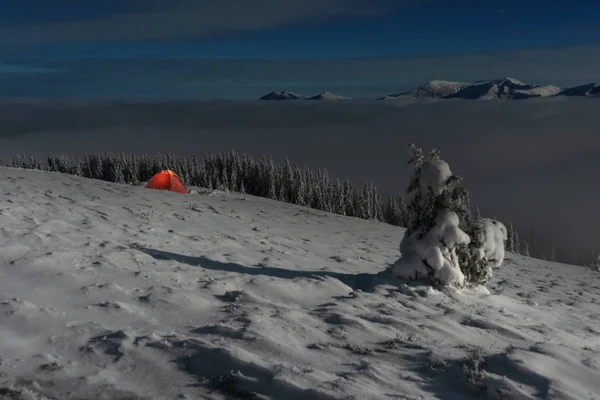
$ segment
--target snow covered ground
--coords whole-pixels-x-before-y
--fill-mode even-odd
[[[436,290],[422,286],[408,286],[374,277],[398,258],[403,229],[379,223],[350,219],[287,204],[231,193],[175,194],[51,173],[0,168],[0,398],[17,399],[361,399],[471,398],[484,388],[483,398],[510,398],[600,399],[600,274],[588,268],[555,264],[508,254],[503,266],[495,272],[488,293],[481,291]]]

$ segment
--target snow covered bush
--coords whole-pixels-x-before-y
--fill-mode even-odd
[[[502,265],[505,254],[505,243],[508,238],[506,227],[500,222],[492,219],[482,218],[481,219],[472,221],[468,231],[471,240],[468,247],[459,250],[462,259],[461,268],[465,274],[468,282],[476,284],[486,284],[492,277],[492,267],[498,267]]]
[[[473,220],[470,209],[469,193],[461,186],[461,179],[452,173],[448,164],[440,159],[438,150],[434,150],[425,156],[421,150],[411,145],[413,156],[409,162],[414,168],[407,194],[409,201],[407,208],[410,219],[403,239],[400,245],[401,257],[393,267],[393,274],[401,279],[412,280],[428,280],[433,284],[460,286],[471,284],[484,284],[490,280],[492,275],[492,266],[500,266],[504,258],[504,243],[507,239],[507,228],[500,222],[488,219]]]
[[[596,259],[589,264],[589,267],[594,270],[600,271],[600,255],[598,255]]]

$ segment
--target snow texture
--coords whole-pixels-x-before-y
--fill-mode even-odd
[[[389,225],[339,216],[260,198],[194,188],[198,194],[178,194],[52,173],[0,168],[0,399],[300,399],[466,399],[482,393],[486,398],[545,399],[600,399],[600,273],[589,268],[545,262],[508,253],[488,290],[438,290],[417,284],[401,285],[379,273],[400,256],[397,245],[405,230]],[[452,217],[446,214],[444,231],[451,237]]]

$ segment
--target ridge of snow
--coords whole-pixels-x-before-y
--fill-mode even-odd
[[[600,392],[600,273],[589,268],[552,263],[508,253],[487,288],[457,291],[403,283],[386,275],[389,267],[397,258],[404,229],[377,222],[344,217],[276,201],[233,193],[215,193],[192,187],[198,193],[186,195],[45,172],[0,167],[0,393],[11,398],[58,398],[67,400],[85,398],[219,399],[232,396],[272,399],[288,398],[318,400],[391,398],[400,394],[407,398],[470,398],[484,390],[490,397],[597,399]]]

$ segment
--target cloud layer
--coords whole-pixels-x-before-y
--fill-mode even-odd
[[[549,245],[555,244],[560,255],[575,260],[578,256],[591,257],[593,248],[599,251],[596,234],[600,216],[597,211],[600,188],[596,183],[600,172],[598,157],[600,147],[598,101],[591,99],[536,99],[524,101],[447,101],[399,106],[384,102],[373,102],[364,104],[231,102],[167,102],[163,103],[105,102],[93,104],[77,101],[65,106],[52,101],[17,105],[0,105],[0,157],[8,158],[18,153],[44,155],[48,152],[75,154],[99,151],[175,152],[183,154],[226,151],[232,148],[258,156],[270,154],[280,161],[286,156],[295,164],[328,168],[332,176],[349,176],[359,184],[370,179],[387,193],[403,192],[408,182],[406,143],[413,142],[424,148],[438,147],[456,174],[462,175],[475,203],[479,205],[484,215],[511,221],[526,231],[535,225],[541,238]]]

